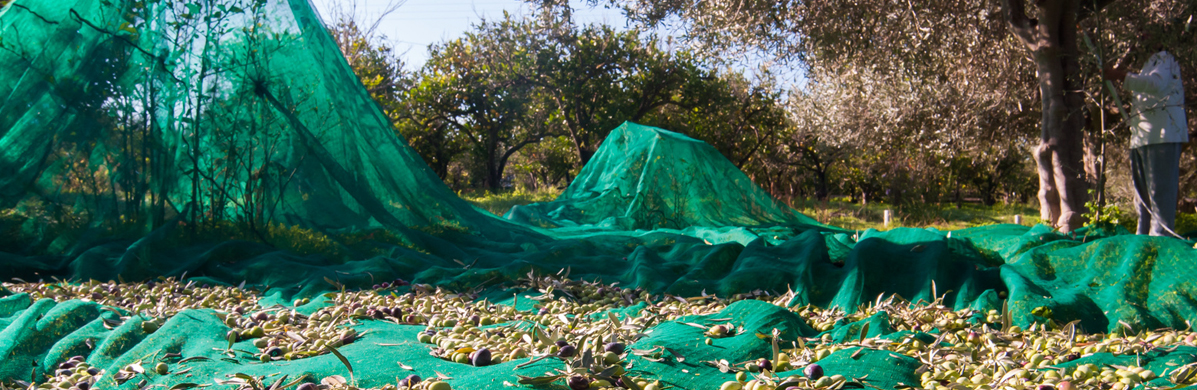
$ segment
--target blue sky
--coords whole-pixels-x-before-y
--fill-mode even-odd
[[[532,6],[520,0],[407,0],[393,13],[384,18],[380,24],[377,32],[386,36],[402,56],[409,69],[417,68],[426,61],[428,44],[461,37],[473,24],[485,19],[501,19],[504,10],[516,15],[531,13]],[[327,22],[330,9],[338,4],[350,4],[357,1],[359,19],[374,21],[386,6],[389,0],[312,0]],[[575,20],[580,23],[603,23],[615,26],[624,26],[626,20],[618,9],[592,9],[583,6],[575,12]]]
[[[379,25],[377,33],[385,36],[404,61],[407,70],[416,70],[426,62],[428,56],[427,45],[460,37],[475,24],[485,18],[489,20],[501,19],[504,11],[517,15],[526,15],[532,13],[532,5],[521,0],[406,0],[396,11],[386,16]],[[391,0],[311,0],[327,22],[331,22],[329,17],[331,9],[339,4],[345,5],[357,2],[359,21],[374,21]],[[628,21],[618,9],[592,8],[580,4],[582,0],[571,0],[575,5],[574,19],[578,24],[601,23],[618,27],[625,27]],[[773,69],[779,80],[781,89],[803,88],[806,82],[803,72],[795,68],[781,67]],[[735,69],[751,74],[759,63],[748,62],[732,65]],[[670,31],[657,31],[667,35]]]

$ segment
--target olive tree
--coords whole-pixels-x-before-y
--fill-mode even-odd
[[[1003,0],[1000,4],[979,0],[962,0],[914,2],[864,1],[781,2],[742,0],[631,0],[614,2],[622,6],[630,17],[646,25],[658,26],[675,16],[680,18],[688,43],[717,53],[774,53],[784,62],[814,70],[866,71],[892,81],[917,80],[963,91],[957,123],[969,125],[959,129],[974,131],[973,135],[1011,136],[1027,130],[969,124],[971,117],[998,116],[1016,124],[1036,98],[1040,105],[1039,143],[1034,152],[1039,169],[1042,216],[1066,231],[1081,225],[1087,188],[1083,141],[1085,120],[1083,89],[1078,72],[1077,23],[1110,1],[1083,4],[1078,0],[1049,0],[1034,3],[1029,11],[1022,0]],[[899,107],[913,115],[931,114],[935,111],[911,105]]]

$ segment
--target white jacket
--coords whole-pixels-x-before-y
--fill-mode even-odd
[[[1178,142],[1184,143],[1189,141],[1186,117],[1184,109],[1184,97],[1179,65],[1172,55],[1164,50],[1153,55],[1138,74],[1127,73],[1123,86],[1133,94],[1133,108],[1130,126],[1132,133],[1130,148],[1136,148],[1151,144]]]

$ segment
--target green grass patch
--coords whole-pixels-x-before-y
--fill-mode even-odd
[[[554,187],[534,191],[521,189],[498,192],[493,192],[487,191],[467,193],[458,193],[462,198],[470,202],[476,206],[498,216],[504,216],[513,206],[552,201],[562,192]]]
[[[958,208],[953,204],[921,204],[897,206],[881,203],[871,203],[864,206],[850,202],[834,200],[825,202],[809,200],[800,200],[791,204],[795,209],[824,223],[847,229],[858,230],[873,229],[884,230],[896,227],[932,227],[942,230],[956,230],[971,227],[1015,222],[1015,215],[1021,215],[1023,225],[1031,226],[1040,223],[1039,212],[1037,208],[1030,205],[1020,204],[1001,204],[990,206],[979,204],[964,204]],[[891,224],[887,227],[883,220],[885,210],[892,210]]]

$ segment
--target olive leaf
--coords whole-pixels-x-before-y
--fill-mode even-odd
[[[553,382],[563,377],[563,375],[557,375],[537,377],[530,377],[519,375],[516,376],[520,378],[518,381],[519,384],[538,385],[548,384]]]
[[[594,363],[594,359],[591,350],[585,350],[581,358],[580,363],[581,367],[590,367]]]
[[[535,336],[539,341],[547,345],[555,343],[549,338],[539,326],[534,326],[532,329]]]
[[[722,372],[725,373],[731,373],[735,370],[731,366],[730,362],[725,359],[722,359],[718,361],[704,361],[702,362],[717,368]]]
[[[343,355],[334,347],[330,345],[326,345],[326,349],[337,357],[341,362],[348,370],[351,376],[351,381],[354,376],[354,371],[350,363],[347,358]]]
[[[772,333],[771,346],[772,350],[771,361],[776,363],[780,354],[780,348],[779,344],[780,340],[780,330],[776,328],[773,328]]]
[[[1009,299],[1003,301],[1002,308],[1002,332],[1008,332],[1011,326],[1011,316],[1008,305],[1009,305]]]
[[[675,350],[667,347],[663,347],[663,348],[674,356],[677,362],[683,362],[685,361],[685,357]]]
[[[279,389],[284,389],[289,388],[296,385],[306,380],[310,375],[305,374],[291,381],[276,388]],[[281,381],[276,382],[276,385],[283,382],[283,380],[279,380]],[[276,389],[273,386],[272,389]],[[284,380],[286,377],[284,375]]]
[[[326,377],[321,380],[321,384],[334,387],[344,385],[348,383],[344,377],[337,375]]]
[[[1190,363],[1173,370],[1169,378],[1171,382],[1180,385],[1189,385],[1197,382],[1197,363]]]

